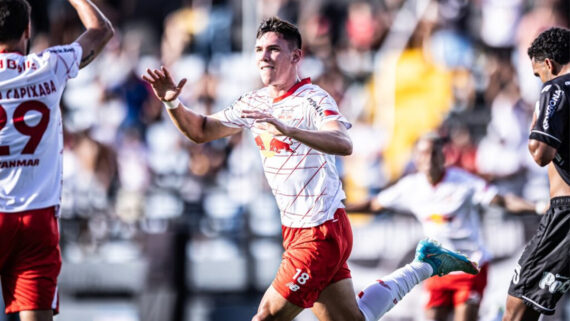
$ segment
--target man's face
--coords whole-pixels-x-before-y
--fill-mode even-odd
[[[259,70],[262,82],[265,86],[272,85],[281,85],[290,82],[291,77],[296,78],[296,65],[300,57],[300,49],[291,49],[288,42],[280,34],[273,32],[267,32],[256,40],[255,50],[257,66]]]
[[[417,144],[415,148],[414,161],[418,172],[428,175],[435,171],[439,172],[444,170],[445,158],[442,149],[429,140],[420,140]]]
[[[534,75],[540,78],[543,83],[552,79],[553,76],[551,68],[550,69],[546,61],[547,60],[540,61],[535,58],[531,58],[531,62]]]

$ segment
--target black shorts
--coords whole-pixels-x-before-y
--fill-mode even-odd
[[[529,306],[540,313],[550,315],[554,313],[556,304],[565,292],[570,290],[570,197],[557,197],[552,199],[550,208],[541,220],[537,231],[526,246],[516,267],[514,275],[509,288],[509,295],[522,299]]]

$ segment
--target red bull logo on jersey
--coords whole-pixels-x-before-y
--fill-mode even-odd
[[[290,146],[290,144],[284,142],[274,138],[270,140],[270,146],[269,150],[277,153],[281,153],[283,151],[293,153],[293,151]]]
[[[264,157],[271,157],[276,154],[287,153],[292,153],[294,152],[291,147],[291,144],[275,138],[275,137],[265,132],[255,137],[255,142]]]
[[[431,215],[427,217],[427,221],[438,224],[444,224],[449,222],[453,220],[453,216],[448,216],[441,214],[431,214]]]

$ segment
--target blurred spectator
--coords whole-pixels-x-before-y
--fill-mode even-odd
[[[165,20],[165,29],[162,40],[161,49],[161,53],[162,59],[165,65],[169,66],[179,59],[182,54],[191,50],[197,53],[204,59],[208,61],[211,57],[217,54],[227,54],[231,52],[232,48],[232,36],[233,12],[227,1],[195,1],[180,8],[169,14]]]
[[[347,8],[348,12],[345,24],[346,43],[342,43],[342,48],[337,57],[339,66],[345,74],[358,79],[365,79],[373,72],[373,54],[372,49],[377,47],[386,31],[386,26],[382,24],[382,20],[377,19],[377,11],[371,3],[364,1],[358,1],[349,3]]]
[[[383,93],[387,95],[393,95],[393,102],[386,101],[386,97],[381,97],[385,102],[380,102],[375,116],[380,120],[379,125],[390,131],[387,145],[384,154],[390,180],[397,178],[402,174],[405,165],[410,156],[411,147],[415,141],[421,134],[434,129],[443,121],[444,114],[451,108],[452,98],[451,84],[452,78],[451,72],[446,67],[435,65],[426,49],[433,26],[433,22],[429,20],[420,20],[409,40],[408,45],[396,61],[395,80],[387,78],[390,73],[383,74],[381,66],[377,67],[379,73],[376,81],[381,82],[375,87],[382,88],[394,88],[394,93]],[[394,59],[386,59],[387,62]]]
[[[541,32],[553,26],[569,27],[570,21],[570,2],[563,0],[537,0],[534,4],[522,17],[518,26],[516,36],[517,54],[515,60],[517,68],[517,73],[520,80],[521,94],[525,102],[532,105],[536,102],[541,85],[540,81],[534,76],[528,59],[527,50],[531,44],[532,40]]]
[[[478,174],[478,170],[476,162],[477,152],[477,147],[474,143],[468,127],[462,123],[458,123],[451,126],[447,134],[450,139],[450,142],[444,146],[443,150],[445,157],[445,162],[446,166],[456,166],[474,174]]]
[[[500,49],[513,48],[515,45],[517,27],[523,13],[523,0],[483,0],[481,7],[481,38],[484,44],[490,47]],[[500,24],[501,28],[497,28]]]
[[[479,144],[477,156],[477,166],[479,173],[483,175],[489,180],[493,181],[503,193],[509,192],[518,195],[522,195],[522,188],[524,184],[525,159],[524,155],[527,151],[527,145],[528,127],[530,123],[531,110],[522,100],[517,84],[515,70],[509,59],[494,58],[488,65],[492,70],[490,77],[486,98],[490,105],[491,119],[488,125],[486,135]]]

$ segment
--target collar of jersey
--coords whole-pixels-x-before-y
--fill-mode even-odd
[[[310,84],[311,83],[311,79],[309,78],[304,78],[291,87],[286,93],[278,97],[273,99],[273,103],[275,103],[279,102],[293,94],[297,89],[306,84]]]

